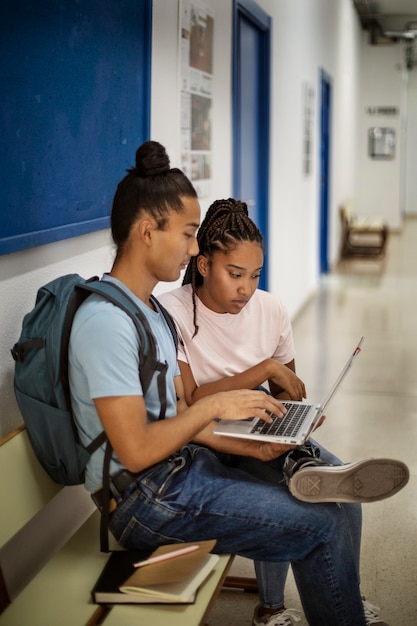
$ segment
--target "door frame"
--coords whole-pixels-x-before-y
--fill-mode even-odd
[[[233,0],[233,31],[232,54],[232,122],[233,144],[232,150],[233,168],[232,181],[234,198],[239,198],[241,186],[240,157],[241,153],[241,137],[240,133],[242,112],[242,102],[240,96],[241,79],[240,74],[240,19],[244,19],[257,28],[261,35],[260,41],[261,43],[260,52],[262,59],[259,69],[259,106],[260,116],[258,129],[259,133],[259,145],[254,148],[253,158],[257,169],[258,186],[256,199],[259,210],[259,221],[257,225],[263,234],[264,240],[265,264],[261,275],[260,288],[267,289],[268,283],[268,243],[269,209],[269,174],[270,152],[270,95],[271,87],[270,83],[271,31],[271,18],[252,0]]]
[[[332,95],[332,83],[330,75],[326,73],[324,69],[320,69],[319,79],[320,89],[320,127],[319,131],[320,159],[319,184],[319,270],[320,274],[326,274],[329,270],[329,246],[330,224],[330,190],[331,146]]]

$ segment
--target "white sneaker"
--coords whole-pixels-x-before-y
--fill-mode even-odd
[[[312,461],[303,466],[293,474],[289,482],[289,489],[293,496],[300,500],[313,503],[324,502],[356,502],[360,503],[373,502],[391,497],[403,488],[409,480],[409,471],[406,465],[400,460],[384,459],[367,459],[352,463],[331,466]]]
[[[363,599],[363,604],[365,616],[366,625],[369,626],[373,625],[376,626],[390,626],[386,622],[382,620],[379,614],[379,607],[372,604]]]
[[[287,608],[289,609],[284,608],[277,613],[269,615],[267,614],[261,617],[259,616],[258,611],[260,604],[255,609],[252,626],[293,626],[297,622],[301,622],[301,612],[295,609]]]

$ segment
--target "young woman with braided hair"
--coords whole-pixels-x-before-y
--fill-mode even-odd
[[[193,336],[197,335],[199,329],[197,310],[197,293],[203,293],[202,302],[209,301],[208,307],[215,311],[222,308],[215,301],[222,298],[217,275],[213,277],[213,255],[218,251],[227,257],[230,252],[239,250],[243,259],[247,252],[255,253],[255,266],[249,279],[253,286],[242,296],[235,297],[229,305],[230,313],[240,313],[247,304],[252,294],[257,298],[264,298],[260,308],[273,301],[270,296],[256,290],[263,264],[263,237],[254,222],[249,218],[246,204],[232,199],[215,201],[209,209],[198,233],[199,255],[191,259],[184,276],[183,285],[190,284],[193,304]],[[268,354],[273,341],[280,350],[275,359],[268,358],[256,365],[256,370],[249,373],[254,377],[253,381],[234,381],[234,385],[240,382],[246,382],[245,386],[256,387],[268,379],[273,395],[277,395],[285,390],[289,398],[300,401],[305,395],[305,386],[295,374],[294,351],[291,326],[284,306],[276,299],[276,310],[268,312],[269,317],[264,320],[264,310],[259,322],[273,324],[271,331],[275,336],[265,337]],[[193,397],[187,396],[189,402],[196,399],[202,392],[201,386],[194,386]],[[240,267],[230,274],[235,281],[241,277]],[[254,354],[248,348],[246,358],[247,362],[254,362]],[[217,358],[225,363],[229,357],[222,352]],[[256,339],[262,342],[266,333],[262,329],[262,336]],[[224,371],[218,364],[218,371],[224,375]],[[212,366],[211,362],[207,363],[208,358],[205,365]],[[235,344],[233,339],[232,344],[233,352]],[[203,393],[210,391],[205,387]],[[236,370],[238,365],[231,365]],[[220,381],[215,382],[217,388]]]
[[[109,528],[118,542],[127,549],[154,549],[162,544],[190,542],[216,538],[216,552],[237,554],[260,561],[291,561],[307,620],[311,626],[365,626],[366,622],[360,593],[355,551],[352,541],[352,525],[345,507],[331,504],[312,505],[294,498],[286,487],[268,483],[227,464],[228,455],[210,449],[215,418],[236,419],[256,415],[269,423],[271,412],[282,416],[285,411],[281,402],[261,390],[243,389],[215,393],[199,399],[188,407],[182,407],[183,393],[172,334],[158,302],[151,295],[158,281],[176,281],[192,256],[198,253],[196,234],[200,219],[200,209],[195,189],[182,171],[171,167],[164,146],[150,140],[137,149],[136,163],[119,184],[114,198],[111,219],[111,231],[117,250],[111,271],[102,278],[112,282],[129,296],[146,317],[155,339],[158,358],[167,367],[157,370],[144,393],[138,373],[140,339],[132,319],[116,306],[93,294],[77,309],[71,333],[69,351],[69,375],[72,405],[81,440],[85,446],[104,430],[111,444],[111,502],[103,498],[102,479],[104,449],[100,448],[93,453],[86,467],[86,485],[100,508],[109,503]],[[281,453],[270,447],[251,455],[266,460]]]
[[[258,228],[249,217],[246,204],[230,198],[216,201],[209,208],[197,234],[199,253],[190,260],[185,273],[182,288],[161,295],[160,300],[172,315],[179,331],[180,341],[178,357],[186,401],[189,405],[215,392],[258,388],[268,382],[271,394],[300,401],[306,396],[304,384],[295,373],[294,345],[291,325],[285,308],[279,299],[269,293],[257,289],[263,262],[263,238]],[[337,500],[336,493],[329,488],[329,478],[335,470],[341,473],[341,462],[329,452],[312,441],[298,448],[206,434],[204,444],[223,453],[222,462],[285,490],[295,472],[307,476],[311,470],[320,476],[327,499]],[[281,560],[276,562],[255,560],[255,569],[259,588],[260,604],[255,609],[252,625],[289,626],[299,620],[299,611],[284,606],[284,589],[290,562]],[[353,495],[342,506],[348,521],[357,570],[359,566],[361,527],[361,510],[358,498]],[[364,601],[366,623],[383,625],[375,607]],[[373,462],[363,461],[364,466],[374,473]],[[387,490],[380,497],[392,495],[391,484]],[[346,464],[342,471],[351,472],[351,464]]]

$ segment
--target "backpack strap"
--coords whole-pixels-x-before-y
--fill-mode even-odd
[[[140,374],[141,382],[144,394],[148,388],[154,372],[150,368],[142,367],[145,360],[145,356],[156,354],[156,346],[153,334],[146,318],[136,304],[124,290],[114,283],[107,281],[94,280],[78,286],[76,288],[100,295],[120,308],[132,319],[138,333],[140,340],[140,350],[139,354],[141,369]]]
[[[159,308],[165,319],[170,330],[175,344],[176,352],[178,352],[178,340],[179,340],[177,328],[175,324],[174,320],[170,313],[167,310],[159,301],[155,296],[151,295],[150,298],[155,308]]]
[[[15,362],[23,362],[25,358],[26,351],[30,349],[42,349],[45,345],[45,339],[30,339],[30,340],[15,343],[11,351],[12,356]]]
[[[171,332],[175,345],[176,353],[178,353],[178,335],[174,320],[162,304],[152,295],[150,298],[155,309],[160,311],[163,315]],[[158,377],[158,393],[161,400],[160,414],[158,419],[162,419],[165,417],[166,409],[166,389],[165,384],[167,367],[165,363],[164,366],[163,376],[162,373]],[[159,362],[157,366],[163,366]]]
[[[158,390],[161,405],[159,419],[164,419],[166,410],[166,392],[165,383],[167,364],[159,362],[156,357],[156,346],[155,339],[147,319],[132,298],[118,285],[109,281],[103,281],[94,279],[76,287],[102,296],[120,308],[132,319],[140,338],[139,358],[140,368],[140,378],[144,395],[149,386],[155,371],[159,371],[158,380]],[[155,297],[151,295],[151,301],[156,309],[161,311],[171,332],[176,351],[178,347],[178,336],[174,321],[168,312],[158,301]]]
[[[94,440],[90,442],[90,443],[86,448],[90,455],[92,454],[106,441],[107,437],[105,431],[102,431]]]

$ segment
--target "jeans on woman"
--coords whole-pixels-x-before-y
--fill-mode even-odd
[[[284,562],[255,561],[254,565],[259,591],[260,602],[264,607],[277,608],[284,606],[284,591],[290,563]],[[266,463],[250,457],[237,457],[233,465],[265,481],[275,484],[280,483],[286,485],[282,470],[286,454],[274,460]],[[343,504],[348,518],[357,569],[359,577],[362,518],[362,510],[360,504]],[[340,465],[341,461],[335,456],[315,441],[310,439],[310,443],[318,449],[320,459],[330,465]]]
[[[304,611],[310,626],[365,626],[355,551],[347,507],[331,503],[309,504],[295,499],[284,485],[269,483],[239,469],[228,466],[211,450],[190,443],[169,459],[143,471],[125,491],[110,519],[110,530],[121,545],[131,549],[154,548],[161,544],[217,538],[215,552],[237,554],[257,561],[291,563]]]

